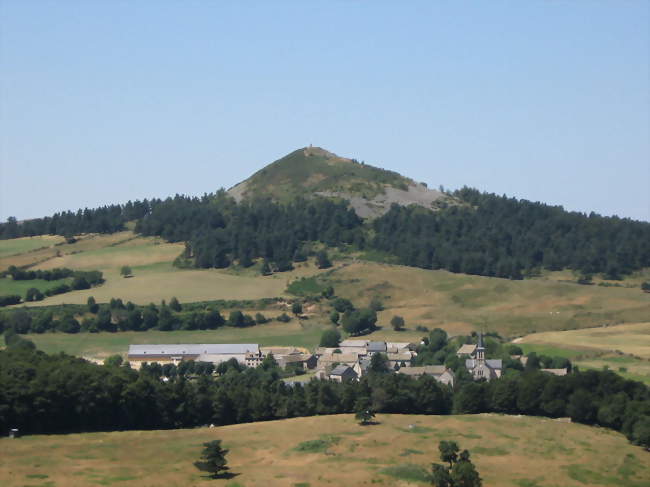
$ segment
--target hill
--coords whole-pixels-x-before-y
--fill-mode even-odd
[[[387,211],[393,203],[404,205],[416,204],[430,209],[436,207],[442,201],[449,201],[453,199],[439,191],[428,189],[425,184],[418,183],[395,172],[379,168],[351,159],[340,157],[319,147],[306,147],[297,150],[263,168],[231,189],[227,192],[237,200],[267,197],[280,202],[287,202],[299,197],[310,197],[317,195],[347,200],[358,215],[363,218],[379,216]]]
[[[378,415],[379,425],[360,427],[351,415],[326,416],[185,430],[119,432],[24,437],[18,440],[0,439],[0,479],[5,487],[32,486],[83,486],[87,485],[154,486],[214,485],[223,487],[288,486],[315,487],[331,485],[426,486],[431,462],[439,462],[438,444],[439,440],[453,440],[469,450],[486,487],[598,486],[639,487],[650,483],[650,465],[647,460],[648,453],[628,443],[622,435],[609,430],[539,418],[483,414],[471,416]],[[228,458],[234,478],[219,480],[206,479],[193,465],[200,455],[202,442],[220,439],[230,451]]]

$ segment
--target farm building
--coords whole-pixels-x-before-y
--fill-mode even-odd
[[[138,366],[143,362],[172,363],[176,364],[184,360],[191,360],[215,363],[216,364],[235,358],[239,362],[245,365],[247,354],[259,354],[259,344],[156,344],[152,345],[129,345],[128,358],[131,365]]]
[[[366,353],[370,356],[371,356],[376,353],[386,353],[387,349],[387,347],[386,342],[378,342],[373,341],[369,342],[366,348]]]
[[[276,361],[281,368],[284,368],[288,365],[299,365],[305,369],[314,369],[318,362],[316,357],[313,354],[295,353],[294,354],[282,355],[276,357]]]
[[[425,375],[432,376],[436,381],[453,387],[455,376],[452,370],[449,369],[443,365],[434,365],[430,366],[407,367],[401,369],[397,372],[403,374],[413,377],[419,377]]]

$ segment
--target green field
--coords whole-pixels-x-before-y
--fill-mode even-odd
[[[484,414],[473,416],[439,416],[377,415],[378,425],[361,427],[348,415],[325,416],[187,430],[118,432],[26,437],[14,440],[0,438],[0,478],[3,486],[74,487],[92,485],[139,486],[219,486],[223,487],[328,486],[427,486],[431,462],[439,462],[438,444],[440,440],[453,440],[469,450],[486,487],[578,487],[593,486],[642,487],[650,484],[650,465],[647,452],[628,443],[622,435],[610,430],[534,417],[517,417]],[[232,478],[216,480],[206,478],[192,464],[199,458],[202,442],[220,438],[227,449]]]
[[[129,344],[138,344],[209,343],[257,343],[263,346],[292,346],[312,349],[318,345],[324,327],[316,323],[300,323],[295,319],[288,323],[273,322],[248,328],[239,328],[225,327],[210,331],[173,331],[167,332],[152,330],[144,332],[92,333],[81,333],[72,335],[61,333],[34,334],[25,336],[34,342],[39,349],[49,353],[65,352],[72,355],[96,359],[100,359],[113,354],[126,354]]]
[[[644,382],[650,386],[650,322],[647,322],[560,332],[548,332],[532,334],[514,341],[527,353],[533,352],[553,356],[563,356],[571,359],[574,364],[582,368],[593,368],[597,369],[608,368],[627,378]]]
[[[62,284],[70,284],[74,278],[67,278],[56,280],[48,281],[40,279],[28,280],[22,280],[14,281],[13,279],[6,277],[8,278],[0,278],[0,295],[4,295],[15,294],[20,295],[24,299],[26,291],[31,288],[36,288],[43,292],[48,289],[55,287]]]
[[[60,236],[51,236],[46,236],[27,237],[5,240],[0,240],[0,258],[8,257],[13,255],[26,253],[29,252],[46,247],[51,247],[58,243],[63,242],[64,238]]]

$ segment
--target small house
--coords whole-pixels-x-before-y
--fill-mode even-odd
[[[350,366],[344,365],[339,365],[330,372],[329,377],[330,379],[338,382],[342,382],[357,379],[357,373]]]

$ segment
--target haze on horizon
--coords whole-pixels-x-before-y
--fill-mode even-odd
[[[196,195],[236,184],[270,162],[311,143],[338,154],[398,172],[430,186],[454,189],[467,185],[491,192],[559,205],[565,209],[650,220],[650,4],[644,1],[568,2],[381,2],[325,1],[179,2],[169,1],[109,2],[3,0],[0,4],[0,220],[35,218],[59,211],[182,193]]]

